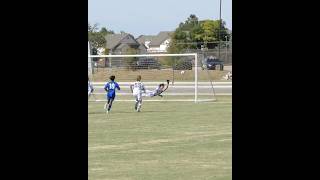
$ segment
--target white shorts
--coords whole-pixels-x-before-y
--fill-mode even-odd
[[[136,101],[141,101],[142,99],[142,93],[134,93],[133,96],[135,97]]]
[[[142,94],[142,96],[151,97],[153,97],[155,93],[154,91],[146,90],[146,92]]]

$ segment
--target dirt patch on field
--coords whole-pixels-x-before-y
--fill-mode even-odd
[[[171,81],[194,81],[194,70],[184,70],[184,74],[181,74],[181,70],[175,70],[175,71],[168,69],[159,70],[155,69],[145,70],[135,70],[135,71],[123,69],[118,69],[103,68],[96,70],[94,74],[93,75],[93,81],[100,82],[108,81],[110,79],[108,79],[111,75],[115,75],[117,81],[135,81],[137,75],[141,75],[142,77],[142,81],[164,81],[168,79]],[[223,80],[223,78],[228,72],[229,71],[210,70],[210,71],[198,69],[198,81],[208,81],[211,79],[215,81]]]

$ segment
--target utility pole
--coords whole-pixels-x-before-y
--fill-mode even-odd
[[[221,0],[220,0],[220,4],[219,17],[219,27],[218,38],[219,42],[218,49],[218,57],[220,61],[220,55],[221,41],[220,34],[221,36],[221,23],[222,25],[221,20]]]
[[[228,36],[225,36],[226,40],[226,62],[228,62]]]

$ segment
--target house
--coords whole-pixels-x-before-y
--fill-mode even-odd
[[[144,45],[139,43],[134,37],[133,35],[126,33],[122,33],[118,34],[110,34],[106,35],[105,40],[106,38],[106,50],[109,51],[109,54],[117,55],[134,54],[145,54],[147,53],[147,49]],[[104,62],[105,67],[128,67],[128,59],[129,61],[132,59],[122,58],[124,57],[118,58],[119,57],[115,58],[106,58]]]
[[[136,40],[141,44],[144,44],[145,45],[148,50],[149,48],[149,44],[150,46],[151,40],[152,42],[154,38],[155,40],[155,36],[149,35],[143,35],[139,36]]]
[[[107,42],[106,45],[106,49],[109,50],[109,54],[127,54],[130,49],[132,49],[136,50],[138,54],[143,54],[147,52],[147,48],[142,44],[141,44],[130,34],[126,33],[123,33],[119,34],[109,34],[105,37]]]
[[[162,31],[157,35],[143,35],[139,36],[136,40],[141,44],[145,44],[143,45],[147,48],[147,52],[150,53],[166,53],[167,51],[167,49],[171,40],[171,36],[173,32],[169,31]]]

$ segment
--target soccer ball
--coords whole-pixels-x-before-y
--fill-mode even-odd
[[[181,73],[182,76],[185,72],[186,71],[184,71],[179,72]]]

